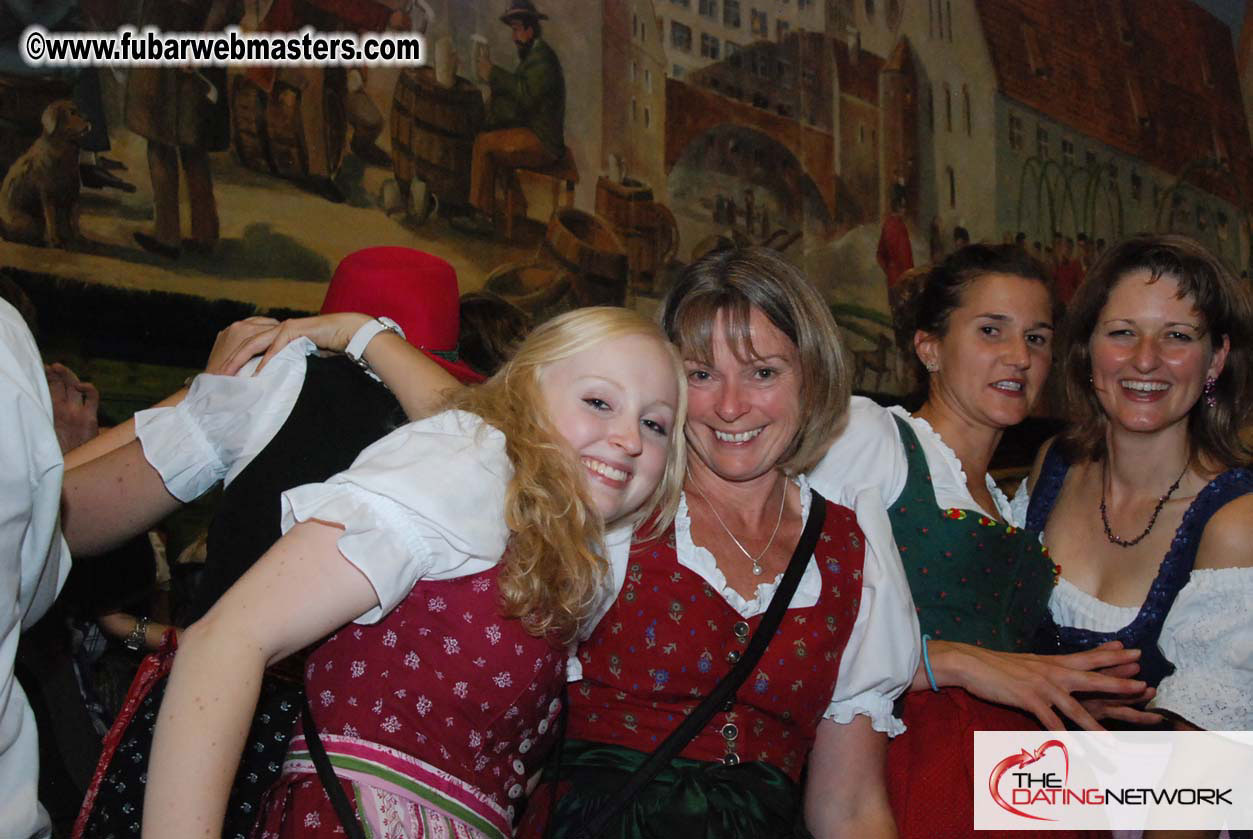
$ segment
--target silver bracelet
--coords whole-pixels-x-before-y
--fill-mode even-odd
[[[147,630],[151,620],[145,616],[137,619],[135,627],[123,641],[123,646],[133,651],[138,652],[144,650],[146,646]]]

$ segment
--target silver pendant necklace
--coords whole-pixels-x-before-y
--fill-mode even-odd
[[[751,561],[753,574],[757,576],[762,575],[764,570],[760,561],[769,550],[773,543],[780,528],[786,499],[786,477],[782,479],[783,488],[777,521],[766,545],[761,552],[754,557],[736,537],[721,518],[716,509],[704,493],[694,481],[689,481],[690,485],[702,499],[724,531],[737,547]]]

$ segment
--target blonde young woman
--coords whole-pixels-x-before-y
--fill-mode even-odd
[[[621,576],[629,534],[644,520],[668,522],[681,473],[685,393],[676,358],[654,326],[626,310],[592,309],[568,314],[537,329],[509,364],[484,385],[455,395],[447,411],[400,428],[363,452],[351,469],[326,482],[284,493],[285,536],[184,636],[160,713],[145,802],[144,836],[216,836],[264,666],[333,633],[313,651],[305,674],[315,724],[357,817],[377,835],[483,837],[509,837],[526,781],[552,738],[566,662],[565,644],[589,630]],[[260,824],[266,836],[333,836],[342,828],[296,737]]]

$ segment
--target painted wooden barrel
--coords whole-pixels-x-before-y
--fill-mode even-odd
[[[598,180],[596,194],[596,213],[611,223],[622,240],[627,254],[631,285],[642,292],[652,290],[654,276],[678,253],[678,233],[677,222],[668,208],[654,201],[652,189],[644,183],[628,178],[620,183],[602,175]]]
[[[342,68],[301,67],[289,69],[281,67],[269,91],[249,77],[247,70],[232,70],[229,83],[233,145],[240,160],[246,167],[296,181],[314,178],[332,178],[338,170],[346,151],[347,121],[344,103],[346,95],[346,79]],[[326,151],[326,171],[311,171],[308,150],[310,140],[321,143]],[[315,126],[320,136],[313,138],[306,137],[306,122]],[[319,108],[318,114],[305,114],[308,108]]]
[[[459,76],[454,86],[448,89],[437,83],[433,66],[403,69],[394,89],[390,120],[393,171],[398,182],[405,191],[414,176],[422,178],[445,205],[468,203],[473,143],[486,118],[482,95],[477,87]]]
[[[642,226],[648,223],[650,216],[649,206],[653,201],[653,192],[648,185],[628,177],[620,182],[603,175],[598,178],[596,189],[595,206],[596,214],[608,221],[618,229],[623,230]]]
[[[497,295],[528,313],[537,323],[578,306],[573,299],[573,276],[565,268],[546,258],[536,257],[526,260],[503,264],[492,271],[485,281],[484,290]]]
[[[548,256],[572,274],[574,293],[578,305],[621,305],[625,303],[629,267],[625,247],[610,223],[598,216],[571,208],[563,208],[554,213],[549,222],[545,239],[541,247],[541,255]]]

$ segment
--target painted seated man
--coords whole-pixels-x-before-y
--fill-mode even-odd
[[[565,82],[560,62],[556,54],[542,37],[542,21],[547,19],[530,0],[514,0],[500,19],[510,27],[520,60],[516,70],[510,71],[492,63],[486,55],[480,57],[477,69],[479,77],[488,81],[492,93],[486,128],[476,139],[472,156],[470,202],[480,213],[470,219],[480,232],[490,232],[495,208],[496,179],[501,168],[548,166],[560,160],[564,153]]]

